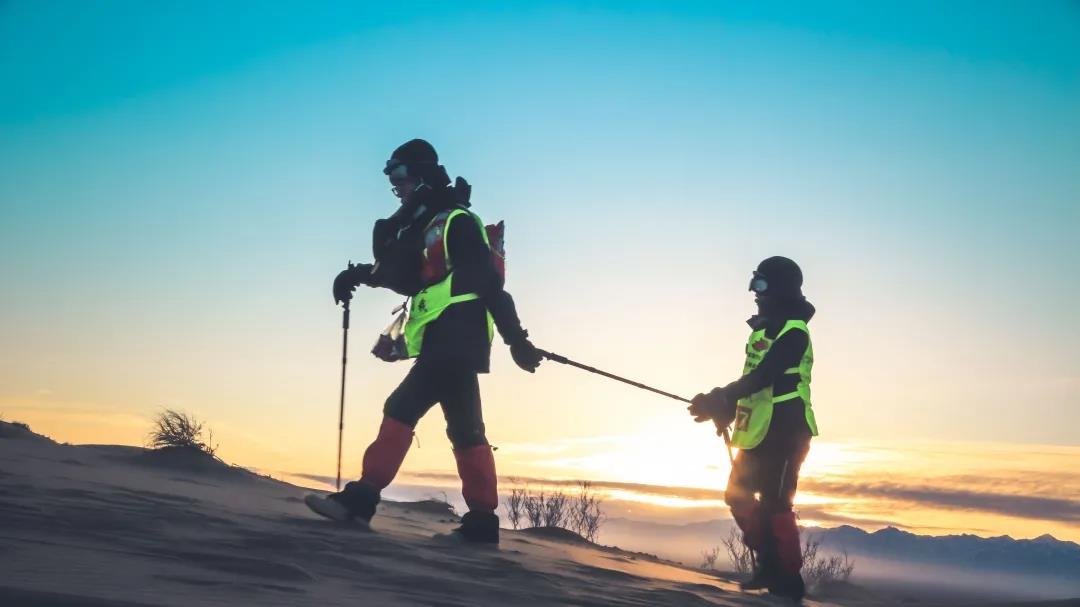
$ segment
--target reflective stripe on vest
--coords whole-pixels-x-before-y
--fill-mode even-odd
[[[747,375],[759,365],[775,341],[791,330],[801,330],[807,334],[808,344],[798,366],[784,370],[786,375],[799,375],[799,380],[795,391],[779,395],[773,395],[773,386],[769,386],[745,398],[738,400],[732,445],[741,449],[751,449],[760,444],[767,434],[772,416],[774,404],[801,398],[804,404],[805,415],[808,426],[814,436],[819,435],[811,403],[810,388],[811,374],[813,363],[813,351],[806,322],[798,320],[791,320],[786,323],[774,340],[766,338],[764,329],[753,332],[748,340],[743,375]]]
[[[416,357],[421,353],[426,326],[438,319],[446,308],[457,303],[479,299],[478,293],[467,293],[454,296],[452,288],[453,274],[451,261],[449,255],[447,236],[452,220],[460,215],[472,215],[480,228],[484,243],[490,247],[490,243],[483,223],[479,217],[461,209],[455,209],[447,213],[441,213],[431,220],[425,230],[425,240],[424,259],[425,269],[431,264],[445,264],[445,277],[434,284],[427,287],[411,299],[409,314],[404,330],[404,336],[409,357]],[[494,337],[494,325],[492,316],[489,311],[486,316],[489,341]],[[442,259],[432,258],[431,251],[442,254]],[[429,231],[433,236],[433,243],[426,242]],[[426,270],[423,274],[430,274],[431,270]]]

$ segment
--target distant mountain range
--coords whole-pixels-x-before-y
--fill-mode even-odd
[[[868,532],[855,527],[845,525],[834,528],[811,528],[804,531],[821,540],[822,546],[834,550],[846,550],[851,554],[858,554],[886,560],[941,564],[959,568],[1064,577],[1080,580],[1080,544],[1059,540],[1047,534],[1034,539],[1015,539],[1008,536],[985,538],[973,535],[924,536],[889,527],[873,532]]]
[[[1010,598],[1057,598],[1080,595],[1080,545],[1046,535],[1028,540],[1004,536],[987,538],[971,535],[926,536],[888,527],[872,532],[846,525],[833,528],[803,528],[803,536],[820,540],[823,553],[847,552],[856,564],[857,583],[873,583],[874,587],[885,588],[882,583],[891,581],[890,593],[901,588],[905,597],[921,588],[931,594],[950,589],[962,589],[966,596],[979,592],[999,600]],[[692,565],[700,564],[704,550],[720,545],[733,528],[733,521],[724,519],[678,524],[614,517],[605,522],[600,542],[638,551],[653,553]]]
[[[834,553],[845,549],[851,556],[863,556],[885,561],[893,561],[940,564],[962,569],[1064,577],[1080,580],[1080,545],[1045,535],[1032,539],[1016,539],[1006,536],[986,538],[973,535],[930,536],[914,534],[890,526],[871,533],[852,526],[844,525],[833,528],[805,528],[802,533],[820,539],[823,549]],[[677,525],[620,518],[607,520],[602,541],[631,546],[635,549],[665,552],[678,559],[693,562],[703,549],[716,545],[727,535],[733,524],[731,520],[714,520]]]

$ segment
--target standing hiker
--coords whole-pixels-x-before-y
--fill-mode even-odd
[[[395,149],[384,170],[401,205],[391,217],[375,222],[373,237],[374,264],[351,265],[334,280],[334,302],[348,302],[356,286],[386,287],[411,298],[408,320],[404,326],[404,341],[373,351],[383,359],[416,358],[408,374],[385,403],[379,435],[364,453],[362,477],[327,497],[309,496],[306,502],[316,512],[334,520],[368,523],[375,512],[381,490],[393,481],[412,442],[415,425],[435,403],[441,403],[462,484],[462,493],[469,509],[456,533],[469,542],[497,543],[499,538],[498,501],[495,464],[482,417],[478,373],[488,373],[494,325],[510,348],[514,362],[525,371],[534,372],[542,358],[518,320],[513,298],[503,288],[501,251],[494,255],[485,225],[469,209],[470,186],[459,176],[453,186],[432,145],[416,138]]]
[[[806,592],[800,572],[802,560],[798,528],[792,508],[800,467],[808,452],[811,437],[818,433],[809,395],[813,354],[807,324],[816,310],[802,295],[802,273],[795,261],[782,257],[771,257],[761,262],[752,277],[749,290],[755,293],[758,313],[747,321],[752,330],[747,346],[742,378],[727,385],[696,396],[688,409],[698,423],[712,419],[720,430],[735,422],[732,444],[739,449],[724,496],[747,546],[757,554],[756,568],[751,579],[741,584],[744,589],[767,589],[770,593],[800,600]]]

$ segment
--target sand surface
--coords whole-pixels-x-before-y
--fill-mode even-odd
[[[236,469],[168,454],[165,458],[140,448],[113,446],[66,446],[42,440],[0,437],[0,605],[85,606],[112,605],[636,605],[790,605],[781,599],[740,593],[731,581],[630,553],[564,541],[532,533],[505,531],[499,548],[476,548],[432,537],[456,527],[456,518],[435,503],[385,503],[369,532],[324,520],[309,512],[300,500],[309,490]],[[831,603],[806,601],[807,606]]]

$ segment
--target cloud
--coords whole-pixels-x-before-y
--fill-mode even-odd
[[[336,482],[336,477],[314,474],[302,473],[280,472],[279,470],[278,474],[288,475],[289,476],[311,480],[321,483],[332,485]]]
[[[1020,518],[1068,523],[1080,523],[1080,501],[1066,497],[1057,497],[1000,491],[1011,486],[995,478],[969,476],[939,477],[933,485],[917,481],[862,482],[850,480],[822,480],[806,478],[800,480],[800,490],[831,498],[853,498],[905,503],[945,509],[990,513]],[[695,500],[723,500],[724,491],[719,489],[665,486],[622,482],[592,481],[593,488],[602,491],[625,491],[648,495]],[[858,526],[903,526],[895,520],[856,518],[839,513],[839,504],[805,504],[798,507],[801,517],[821,522],[852,524]],[[535,477],[502,477],[502,485],[518,484],[573,489],[577,487],[577,480],[539,478]],[[446,472],[409,472],[402,474],[402,478],[444,484],[457,484],[457,474]],[[333,477],[313,474],[294,473],[293,476],[333,484]],[[1024,488],[1045,487],[1056,475],[1052,473],[1046,479],[1030,479]],[[994,490],[979,490],[971,487],[986,487]]]
[[[965,488],[959,481],[970,477],[957,477],[953,480],[961,489],[939,485],[913,484],[909,485],[898,482],[862,482],[803,479],[799,480],[801,489],[828,496],[841,496],[899,501],[931,505],[941,508],[984,512],[1022,518],[1071,523],[1080,522],[1080,501],[1067,498],[973,490]],[[950,483],[950,477],[936,479],[941,484]]]
[[[949,533],[963,532],[977,534],[991,534],[994,530],[972,527],[963,528],[926,525],[921,524],[917,526],[908,525],[893,519],[857,517],[840,514],[832,511],[828,505],[819,504],[797,505],[795,509],[800,520],[811,521],[818,523],[824,523],[855,526],[862,529],[892,527],[904,530],[915,529],[923,532],[931,530]]]
[[[885,527],[890,526],[903,529],[907,529],[911,527],[892,520],[854,517],[836,513],[831,511],[828,506],[819,504],[810,505],[796,505],[795,509],[799,519],[813,521],[819,523],[842,524],[850,525],[862,528],[867,527]]]
[[[683,487],[673,487],[647,484],[601,481],[591,481],[593,489],[602,490],[614,490],[629,491],[644,494],[668,497],[674,497],[692,500],[723,500],[724,491],[715,489]],[[551,479],[511,476],[502,478],[501,483],[526,484],[573,488],[578,486],[579,480]],[[458,476],[452,473],[434,472],[414,472],[403,474],[413,478],[432,480],[451,481],[457,482]]]

